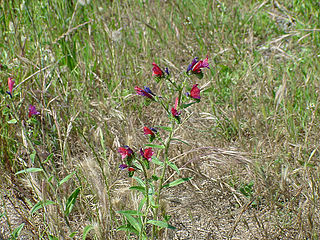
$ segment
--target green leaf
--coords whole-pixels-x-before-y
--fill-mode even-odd
[[[153,182],[154,181],[160,180],[158,179],[160,178],[156,175],[152,175]]]
[[[78,232],[73,232],[68,236],[71,238],[73,238],[77,233]]]
[[[149,144],[145,144],[146,147],[150,147],[160,149],[165,149],[165,146],[163,145]]]
[[[27,169],[26,169],[19,171],[16,173],[14,174],[16,175],[24,173],[27,173],[40,172],[44,170],[40,168],[29,168]]]
[[[166,222],[154,220],[151,220],[147,221],[147,223],[157,226],[161,228],[164,228],[175,229],[175,227],[171,225],[170,225]]]
[[[198,102],[192,102],[187,104],[183,104],[182,103],[181,108],[187,108],[192,105]]]
[[[160,128],[167,131],[172,132],[172,127],[160,126],[155,126],[155,128]]]
[[[50,176],[47,181],[50,182],[52,181],[53,177],[54,176]]]
[[[12,237],[13,239],[17,239],[17,238],[20,234],[22,230],[23,226],[24,228],[25,223],[20,224],[17,228],[16,227],[12,233]]]
[[[159,160],[159,159],[154,156],[152,156],[152,163],[153,163],[157,165],[164,166],[164,163]]]
[[[146,201],[146,197],[145,197],[143,198],[142,198],[140,202],[138,207],[138,211],[141,211],[143,206],[144,206],[144,205]]]
[[[128,189],[132,190],[136,190],[142,192],[144,195],[146,193],[145,188],[146,187],[138,186],[133,186]]]
[[[65,211],[65,215],[68,216],[71,212],[73,207],[74,207],[76,200],[77,197],[80,191],[80,187],[76,189],[69,197],[67,201]]]
[[[58,238],[52,235],[49,235],[49,240],[60,240]]]
[[[33,151],[30,155],[31,162],[34,163],[35,158],[36,154],[36,151]]]
[[[83,233],[82,240],[86,240],[86,238],[89,232],[93,229],[94,229],[93,225],[88,225],[84,228]]]
[[[201,73],[197,73],[195,74],[197,78],[202,79],[204,75],[203,72],[199,72]]]
[[[141,230],[141,226],[142,227],[140,223],[137,220],[137,219],[128,214],[123,214],[127,220],[135,230],[136,229],[140,234]]]
[[[58,187],[62,185],[64,183],[68,181],[75,173],[75,171],[73,172],[64,178],[58,183]]]
[[[169,166],[179,174],[180,174],[180,172],[177,166],[172,162],[169,161],[167,162],[168,166]]]
[[[9,124],[16,124],[17,122],[17,120],[16,119],[12,119],[7,122]]]
[[[40,201],[34,205],[30,212],[31,216],[32,215],[37,211],[42,208],[49,205],[56,204],[54,201],[48,200],[44,200],[46,201]]]
[[[190,178],[181,178],[167,184],[162,186],[162,188],[169,187],[177,186],[178,185],[184,182],[188,181],[192,179],[192,177],[188,177]]]
[[[145,187],[145,185],[144,181],[140,178],[135,176],[135,177],[132,178],[135,179],[140,185],[141,186]]]
[[[130,232],[136,235],[139,235],[139,232],[135,229],[129,224],[125,225],[123,225],[118,227],[116,230],[119,231],[125,231]]]
[[[145,214],[141,212],[134,210],[120,210],[122,211],[117,211],[117,213],[124,214],[134,215],[139,216],[144,216]]]
[[[49,155],[43,163],[47,163],[48,161],[52,159],[53,155],[53,153],[49,154]]]
[[[192,146],[190,144],[180,139],[174,138],[170,139],[173,141],[178,141],[183,143],[189,146]]]

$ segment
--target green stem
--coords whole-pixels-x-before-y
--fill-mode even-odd
[[[138,161],[142,167],[145,180],[146,188],[145,186],[146,196],[146,206],[145,215],[143,221],[141,232],[140,231],[139,238],[141,239],[143,231],[145,232],[145,229],[144,229],[146,225],[148,212],[150,208],[149,190],[149,184],[147,170],[144,163],[142,159],[138,159]]]
[[[168,163],[168,153],[172,137],[173,137],[174,130],[175,124],[175,120],[172,120],[171,122],[171,126],[170,126],[172,130],[169,135],[167,139],[166,138],[164,153],[164,164],[160,178],[160,181],[158,187],[158,191],[156,194],[156,201],[155,203],[157,207],[156,208],[154,214],[154,218],[157,218],[158,221],[158,214],[160,201],[162,186],[163,184]],[[156,239],[155,238],[157,235],[157,227],[155,226],[153,226],[152,233],[152,239]]]

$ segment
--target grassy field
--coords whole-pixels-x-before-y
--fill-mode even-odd
[[[207,0],[181,0],[93,1],[88,0],[70,1],[0,1],[0,139],[0,239],[264,239],[320,239],[320,175],[319,152],[320,112],[319,108],[320,70],[320,4],[312,0],[255,1]],[[166,141],[153,149],[160,163],[150,162],[150,170],[136,169],[133,179],[127,175],[129,171],[118,169],[123,162],[118,147],[129,146],[137,153],[149,142],[144,133],[145,126],[158,128],[158,135]],[[202,69],[203,78],[186,74],[187,67],[195,56],[202,60],[208,56],[210,69]],[[199,84],[201,101],[183,109],[182,101],[191,101],[184,93],[189,91],[194,84]],[[147,86],[157,95],[154,102],[136,94],[135,86]],[[170,77],[158,79],[152,75],[153,62],[170,71]],[[180,123],[169,113],[179,95]],[[8,77],[15,81],[12,93],[8,94]],[[37,108],[28,117],[30,104]],[[189,180],[173,187],[180,179]],[[128,189],[139,184],[141,188]],[[153,144],[162,142],[157,138]],[[154,187],[154,195],[149,196]]]

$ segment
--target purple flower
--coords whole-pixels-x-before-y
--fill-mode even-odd
[[[126,164],[122,164],[118,167],[122,170],[123,170],[127,168],[128,166]]]
[[[193,59],[191,64],[189,65],[187,69],[187,74],[190,70],[192,72],[190,73],[196,74],[200,74],[202,73],[201,69],[203,68],[207,68],[209,69],[208,57],[207,55],[206,59],[202,60],[199,61],[197,57]]]
[[[29,106],[29,110],[28,117],[30,118],[34,115],[38,115],[41,113],[37,111],[35,107],[35,106],[30,104]]]
[[[154,100],[153,96],[155,96],[150,89],[151,88],[145,87],[143,88],[145,89],[141,89],[141,88],[136,86],[135,88],[134,88],[138,95],[144,96],[152,100]]]
[[[150,89],[149,87],[144,86],[144,91],[154,96],[156,96]]]

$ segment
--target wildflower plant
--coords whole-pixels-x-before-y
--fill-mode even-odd
[[[159,207],[162,195],[161,194],[164,189],[178,185],[191,179],[192,178],[182,178],[169,182],[166,175],[168,168],[172,168],[176,173],[180,174],[179,168],[174,163],[169,160],[169,150],[176,131],[180,126],[185,123],[188,117],[184,115],[183,109],[201,101],[199,84],[193,84],[189,93],[184,89],[190,89],[189,80],[193,73],[198,77],[203,78],[202,68],[209,68],[208,57],[204,60],[198,61],[198,58],[194,58],[192,62],[188,67],[183,81],[174,81],[170,79],[168,68],[164,71],[153,61],[152,75],[158,84],[161,81],[165,81],[169,90],[167,94],[163,96],[158,96],[148,87],[141,88],[136,86],[134,89],[139,96],[146,98],[148,103],[152,102],[161,106],[167,114],[168,120],[168,125],[152,127],[144,126],[143,130],[144,136],[149,136],[148,143],[138,149],[132,149],[128,146],[119,147],[118,151],[121,156],[122,162],[119,168],[128,171],[128,176],[134,178],[138,184],[129,188],[142,193],[142,198],[137,210],[127,210],[117,211],[125,217],[124,224],[117,229],[128,233],[137,235],[139,239],[159,239],[159,229],[165,228],[174,229],[169,223],[170,216],[163,213],[159,214]]]

